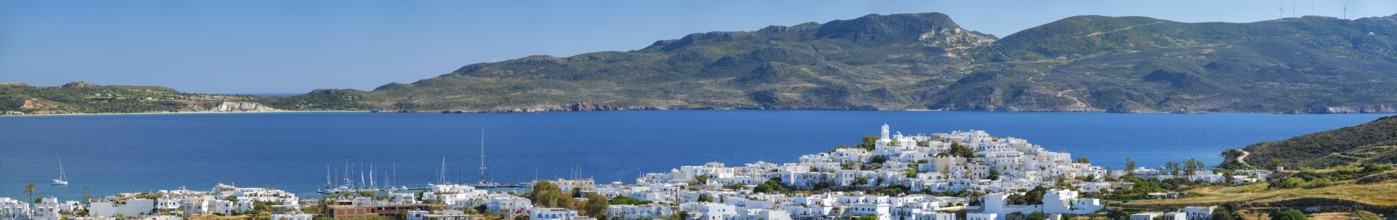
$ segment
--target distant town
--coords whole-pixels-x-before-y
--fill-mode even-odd
[[[1152,185],[1173,182],[1226,185],[1264,182],[1273,170],[1233,170],[1228,173],[1215,173],[1196,160],[1168,164],[1162,169],[1137,167],[1129,160],[1125,170],[1112,170],[1091,164],[1088,158],[1073,158],[1070,153],[1051,151],[1020,138],[992,136],[984,131],[971,130],[946,133],[904,135],[883,124],[877,136],[866,136],[858,146],[844,146],[824,152],[800,156],[798,162],[778,164],[760,161],[734,166],[716,162],[675,168],[667,172],[643,174],[632,183],[598,183],[589,178],[538,180],[524,185],[491,183],[482,175],[480,183],[448,183],[444,178],[421,187],[379,183],[370,178],[330,178],[330,167],[320,195],[300,196],[279,189],[242,187],[220,183],[207,190],[176,189],[126,193],[76,201],[60,201],[51,195],[24,199],[0,198],[0,219],[42,220],[59,219],[252,219],[294,220],[313,219],[513,219],[521,220],[656,219],[751,220],[831,219],[888,220],[1029,220],[1085,218],[1091,219],[1188,220],[1213,219],[1220,206],[1214,205],[1125,210],[1107,205],[1107,201],[1125,199],[1165,199],[1185,196],[1166,190],[1152,190]]]

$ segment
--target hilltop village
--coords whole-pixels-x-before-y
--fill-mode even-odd
[[[1019,138],[994,136],[975,130],[925,135],[903,135],[883,125],[878,136],[865,137],[862,144],[802,156],[794,163],[756,162],[734,166],[715,162],[697,166],[684,166],[665,172],[644,174],[633,183],[599,183],[587,178],[536,181],[525,190],[498,190],[499,185],[440,183],[414,190],[406,187],[364,188],[341,188],[316,198],[304,198],[281,190],[265,188],[242,188],[221,183],[206,192],[182,189],[123,194],[63,203],[52,197],[39,198],[35,203],[0,197],[0,219],[179,219],[215,216],[244,216],[255,219],[321,219],[325,218],[416,219],[507,219],[562,220],[608,219],[781,220],[785,219],[958,220],[1062,219],[1082,215],[1099,215],[1108,209],[1101,197],[1165,198],[1179,196],[1174,193],[1141,191],[1139,181],[1172,179],[1223,184],[1263,181],[1269,170],[1240,170],[1228,175],[1216,174],[1190,164],[1188,170],[1139,168],[1111,171],[1065,152],[1054,152]],[[1208,218],[1216,206],[1195,206],[1157,212],[1136,213],[1128,218],[1191,220]]]

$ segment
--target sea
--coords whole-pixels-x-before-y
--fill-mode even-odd
[[[560,178],[593,178],[599,183],[632,182],[644,172],[666,172],[681,166],[720,162],[733,166],[760,161],[775,163],[795,162],[800,155],[829,151],[841,145],[856,145],[864,135],[877,135],[883,123],[904,135],[943,133],[960,130],[984,130],[995,136],[1022,138],[1051,150],[1068,152],[1102,166],[1120,170],[1128,157],[1142,166],[1158,167],[1167,162],[1196,159],[1215,165],[1221,162],[1223,150],[1368,122],[1388,114],[1261,114],[1237,113],[1179,114],[1130,114],[1087,112],[816,111],[812,110],[772,111],[680,111],[549,112],[541,113],[467,113],[463,114],[332,112],[75,115],[0,117],[0,197],[29,198],[23,189],[26,184],[36,184],[35,197],[50,195],[66,200],[80,200],[86,188],[94,198],[125,192],[145,192],[182,188],[206,190],[220,183],[246,187],[270,187],[289,191],[304,197],[315,197],[317,187],[349,181],[365,183],[371,174],[376,185],[422,187],[439,181],[474,182],[480,180],[483,133],[485,178],[493,182],[513,183]],[[59,175],[60,163],[70,184],[63,187],[49,184]]]

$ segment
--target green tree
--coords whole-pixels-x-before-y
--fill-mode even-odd
[[[755,193],[784,193],[788,191],[783,184],[781,184],[779,178],[772,178],[756,186],[753,191]]]
[[[1034,211],[1025,217],[1025,220],[1045,220],[1046,218],[1045,214],[1043,212],[1039,211]]]
[[[871,214],[866,214],[868,215],[864,215],[858,216],[857,220],[876,220],[879,218],[875,215]]]
[[[1187,175],[1194,175],[1198,169],[1203,168],[1199,166],[1199,163],[1201,162],[1197,162],[1197,160],[1190,158],[1191,159],[1184,161],[1185,173]]]
[[[1300,186],[1304,184],[1303,180],[1299,178],[1289,177],[1268,182],[1268,188],[1279,189],[1284,189],[1295,188]]]
[[[711,202],[714,200],[708,194],[704,193],[700,193],[697,199],[698,202]]]
[[[1223,207],[1219,207],[1219,208],[1213,210],[1213,211],[1210,216],[1209,220],[1235,220],[1235,217],[1233,216],[1231,211]]]
[[[559,186],[547,181],[540,180],[535,182],[531,191],[526,196],[537,206],[556,208],[572,208],[576,207],[575,200],[569,193],[564,193]]]
[[[88,203],[91,199],[91,192],[89,186],[86,184],[84,184],[83,191],[83,199],[82,203]]]
[[[861,186],[867,184],[869,180],[867,177],[861,176],[857,178],[856,179],[853,183],[854,186]]]
[[[967,145],[963,144],[957,142],[952,144],[951,151],[951,156],[966,158],[973,158],[975,150]]]
[[[857,147],[868,151],[872,151],[875,150],[875,144],[877,140],[881,139],[881,137],[879,136],[864,136],[861,143],[856,146]]]
[[[33,201],[33,195],[36,191],[36,187],[34,184],[30,183],[25,186],[24,192],[26,192],[29,196],[29,200]]]
[[[624,196],[617,196],[610,199],[608,203],[612,205],[641,205],[651,203],[650,201],[646,201],[628,197]]]
[[[880,164],[885,163],[888,159],[888,158],[882,155],[876,155],[870,158],[870,163]]]
[[[1170,161],[1165,163],[1164,167],[1168,170],[1170,175],[1178,175],[1180,174],[1179,163]]]
[[[586,215],[598,219],[607,219],[605,215],[607,210],[609,206],[609,202],[607,198],[599,194],[595,193],[591,193],[587,195],[587,201],[583,209]]]
[[[704,174],[700,174],[695,176],[695,180],[698,186],[699,185],[707,184],[709,179],[708,175]]]
[[[1075,161],[1078,163],[1082,163],[1087,164],[1085,163],[1090,163],[1090,160],[1088,158],[1084,157],[1080,157]]]
[[[1134,161],[1128,157],[1126,159],[1126,171],[1127,175],[1134,175],[1134,171],[1136,167],[1136,165],[1135,161]]]
[[[991,168],[989,171],[989,173],[987,178],[991,180],[998,180],[1000,176],[1000,172],[996,169],[995,168]]]
[[[1271,213],[1271,220],[1308,220],[1308,217],[1302,212],[1298,210],[1293,209],[1289,209],[1281,210],[1277,209]]]

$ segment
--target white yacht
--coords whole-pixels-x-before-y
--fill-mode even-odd
[[[63,168],[61,160],[59,160],[60,165],[59,174],[58,178],[52,180],[52,185],[68,185],[68,180],[66,179],[66,175],[64,171],[63,172]]]

